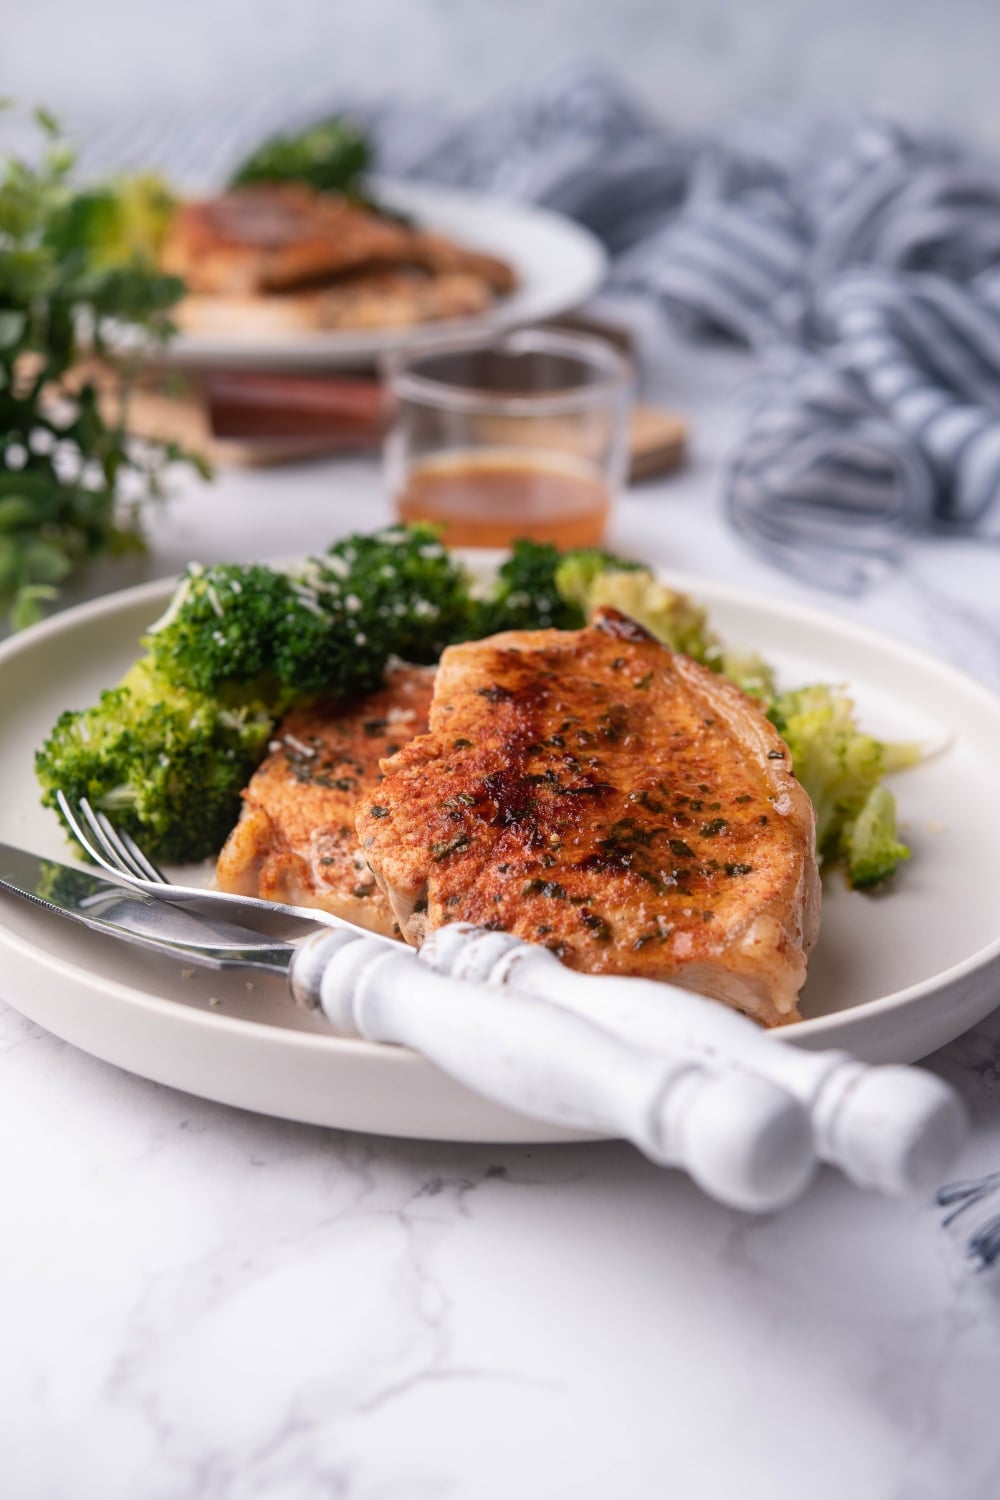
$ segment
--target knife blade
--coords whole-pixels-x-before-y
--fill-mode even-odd
[[[748,1211],[768,1211],[792,1201],[806,1189],[816,1165],[809,1119],[802,1105],[778,1085],[745,1072],[713,1070],[684,1050],[648,1052],[568,1011],[504,987],[484,985],[443,975],[420,963],[413,950],[353,928],[322,927],[298,944],[264,939],[250,928],[197,916],[156,895],[133,889],[90,871],[0,844],[0,890],[114,938],[215,968],[250,967],[284,974],[295,1003],[321,1013],[338,1036],[404,1046],[420,1053],[464,1085],[520,1113],[565,1126],[629,1139],[656,1164],[683,1167],[711,1197]]]
[[[0,888],[93,929],[157,951],[176,954],[179,948],[195,950],[201,962],[211,967],[222,967],[228,962],[244,962],[253,966],[287,970],[295,947],[290,942],[266,938],[253,929],[224,920],[206,920],[160,898],[91,871],[0,843]]]

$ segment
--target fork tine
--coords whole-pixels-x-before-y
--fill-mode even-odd
[[[81,799],[80,807],[95,838],[99,843],[103,852],[116,866],[119,871],[133,878],[146,879],[145,875],[132,856],[121,835],[107,816],[102,811],[92,808],[87,799]]]
[[[103,841],[95,833],[93,827],[93,812],[84,798],[78,806],[74,808],[60,788],[56,793],[56,799],[60,810],[71,832],[88,855],[96,864],[114,874],[122,873],[119,867],[108,859],[103,851]]]
[[[116,829],[104,815],[93,808],[86,797],[81,797],[74,809],[60,789],[56,797],[72,829],[85,849],[100,866],[112,873],[132,879],[144,878],[122,843]]]
[[[87,798],[80,798],[80,809],[87,821],[89,828],[105,856],[114,863],[116,869],[133,877],[161,884],[170,883],[161,870],[153,863],[126,830],[118,829],[106,813],[91,806]]]
[[[282,903],[175,883],[159,870],[129,835],[115,828],[110,818],[94,809],[85,797],[72,803],[63,791],[56,791],[57,804],[67,826],[94,863],[133,887],[149,891],[150,887],[166,887],[156,893],[217,921],[221,910],[254,909],[253,925],[263,933],[274,933],[284,941],[312,933],[318,925],[343,926],[343,920],[320,909],[307,911]]]
[[[111,831],[116,833],[118,838],[129,854],[135,867],[142,876],[150,881],[162,884],[171,884],[167,877],[125,830],[116,830],[105,815],[99,815]]]

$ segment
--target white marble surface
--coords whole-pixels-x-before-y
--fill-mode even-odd
[[[802,1202],[782,1215],[753,1221],[710,1204],[679,1175],[658,1171],[621,1144],[532,1148],[447,1146],[351,1136],[242,1114],[129,1077],[60,1043],[3,1006],[0,1016],[0,1488],[1,1500],[266,1500],[483,1500],[734,1495],[758,1500],[991,1500],[1000,1490],[1000,1303],[997,1279],[972,1273],[933,1203],[869,1199],[828,1172]],[[191,558],[270,556],[320,546],[344,528],[378,523],[385,514],[376,466],[360,459],[220,477],[210,489],[188,480],[157,521],[149,572],[169,572]],[[717,513],[718,464],[732,431],[735,361],[668,351],[654,392],[690,412],[696,426],[693,462],[684,475],[628,496],[615,522],[614,543],[666,564],[801,599],[807,591],[746,555]],[[1000,687],[1000,555],[970,544],[918,543],[895,578],[841,612],[912,640]],[[956,1177],[1000,1167],[1000,1020],[996,1017],[931,1061],[964,1092],[976,1124]]]

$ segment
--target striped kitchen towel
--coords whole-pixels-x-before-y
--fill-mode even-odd
[[[1000,538],[1000,165],[965,144],[884,121],[819,118],[794,110],[761,113],[699,135],[668,129],[603,71],[577,67],[554,75],[543,87],[457,120],[442,111],[396,102],[300,100],[292,114],[276,99],[220,109],[211,120],[149,124],[141,139],[121,126],[90,142],[89,160],[131,162],[158,163],[185,180],[222,180],[242,153],[278,124],[294,126],[338,107],[369,123],[378,139],[381,164],[389,174],[412,175],[545,203],[591,226],[613,252],[612,288],[669,310],[693,335],[719,334],[749,347],[759,359],[747,393],[745,429],[727,466],[724,503],[742,536],[779,565],[824,587],[856,592],[891,565],[913,532],[971,533],[994,543]]]
[[[769,122],[769,140],[789,138],[788,152],[757,150],[752,126],[720,150],[730,169],[623,256],[615,269],[619,283],[660,300],[697,326],[719,330],[760,353],[759,374],[749,384],[746,426],[728,465],[725,492],[729,515],[737,529],[775,562],[821,586],[856,592],[893,562],[905,537],[915,531],[973,532],[996,542],[1000,528],[1000,167],[949,141],[915,135],[885,121],[812,128],[808,153],[791,149],[803,139],[789,118]]]
[[[943,1225],[961,1245],[965,1260],[977,1271],[990,1271],[1000,1263],[1000,1172],[993,1172],[979,1177],[947,1184],[938,1191],[935,1199],[937,1206],[946,1209]]]

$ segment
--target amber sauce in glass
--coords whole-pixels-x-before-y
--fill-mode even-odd
[[[502,547],[521,537],[555,544],[563,548],[599,545],[604,533],[610,505],[610,495],[601,477],[582,461],[556,455],[478,450],[447,454],[416,463],[408,473],[403,490],[396,498],[397,513],[402,522],[431,521],[443,527],[443,539],[447,545]]]

